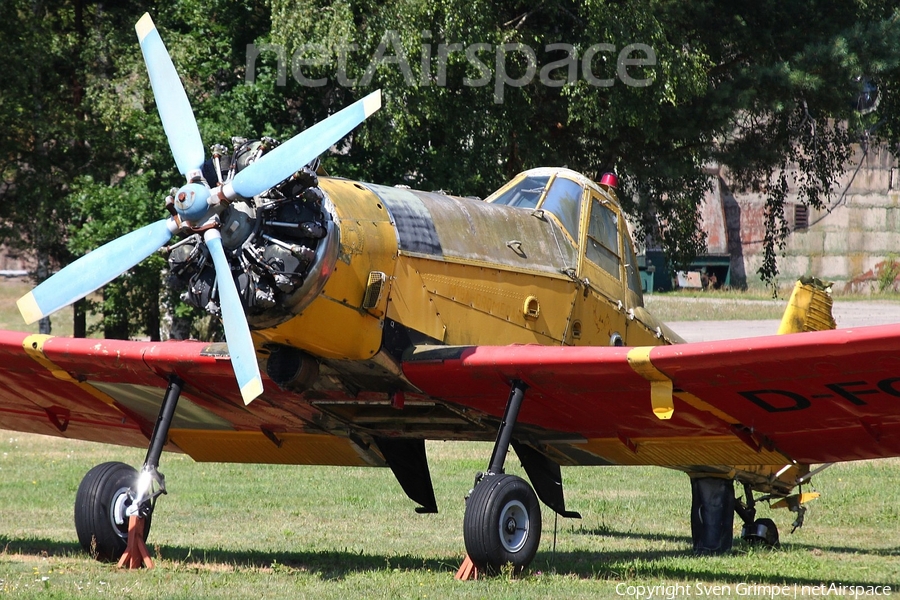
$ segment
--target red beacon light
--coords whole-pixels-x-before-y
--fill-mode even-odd
[[[617,189],[618,183],[618,178],[615,173],[608,172],[603,174],[599,183],[600,187],[607,191],[613,191]]]

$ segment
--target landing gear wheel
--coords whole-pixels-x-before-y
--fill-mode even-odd
[[[779,536],[777,527],[773,520],[768,518],[756,519],[753,524],[749,526],[745,525],[742,532],[742,538],[749,544],[754,546],[763,545],[774,548],[779,546]]]
[[[86,551],[99,560],[106,561],[116,561],[124,553],[127,542],[129,517],[124,513],[131,503],[130,491],[134,490],[138,477],[137,471],[129,465],[119,462],[108,462],[99,465],[90,470],[83,479],[77,492],[75,506],[75,524],[79,542]],[[151,520],[149,514],[145,520],[144,539],[148,537]]]
[[[468,555],[479,570],[496,573],[506,564],[511,564],[515,573],[519,573],[531,563],[539,546],[542,525],[540,508],[537,497],[528,483],[516,476],[500,474],[486,476],[475,487],[467,501],[464,518],[464,540]]]

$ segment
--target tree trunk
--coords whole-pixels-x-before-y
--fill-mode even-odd
[[[78,338],[85,338],[87,334],[86,319],[86,302],[82,299],[75,302],[73,306],[73,337]]]

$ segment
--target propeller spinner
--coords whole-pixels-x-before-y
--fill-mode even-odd
[[[205,153],[197,124],[184,88],[159,34],[149,14],[144,14],[135,27],[144,57],[158,110],[176,165],[188,181],[173,197],[175,215],[138,229],[94,250],[53,275],[20,299],[17,304],[26,322],[32,323],[86,296],[142,261],[168,242],[172,235],[179,232],[202,232],[204,242],[214,264],[222,318],[232,363],[244,402],[249,403],[264,391],[248,323],[223,246],[220,230],[221,215],[232,201],[254,197],[279,184],[340,140],[381,106],[381,93],[377,91],[295,136],[242,169],[231,178],[211,190],[201,174]]]

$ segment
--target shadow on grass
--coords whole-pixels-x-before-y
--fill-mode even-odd
[[[531,567],[531,573],[546,572],[588,579],[617,580],[637,577],[681,581],[703,581],[722,584],[752,583],[773,584],[820,585],[823,580],[792,576],[749,573],[740,569],[704,568],[702,563],[684,564],[669,559],[693,559],[689,537],[624,532],[604,530],[601,534],[585,530],[583,534],[656,541],[672,541],[687,544],[686,549],[648,550],[629,550],[609,552],[570,551],[540,551]],[[194,548],[170,545],[154,545],[151,538],[149,545],[155,559],[185,565],[225,565],[238,569],[294,569],[318,574],[323,580],[340,580],[354,573],[391,570],[412,571],[455,572],[463,558],[441,558],[406,555],[391,555],[344,551],[299,552],[245,551]],[[88,558],[79,544],[39,538],[13,539],[0,535],[0,556],[14,554],[39,557],[55,557]],[[833,547],[789,543],[781,550],[753,550],[759,552],[820,551],[824,552],[885,557],[900,557],[900,547],[891,549],[872,549],[837,546]],[[738,561],[749,548],[737,539],[732,557]],[[873,581],[860,582],[842,581],[847,586],[872,585]]]
[[[683,543],[690,546],[693,540],[688,536],[680,536],[664,534],[617,531],[611,529],[607,527],[590,528],[581,528],[575,528],[571,531],[576,535],[593,536],[655,541],[663,541],[679,543]]]
[[[834,581],[826,574],[811,577],[800,575],[790,575],[774,572],[770,574],[741,569],[739,564],[711,564],[687,551],[654,551],[596,553],[587,552],[557,553],[555,557],[541,552],[531,567],[532,572],[549,572],[561,575],[573,575],[581,578],[617,581],[630,581],[639,583],[668,581],[685,582],[692,587],[694,582],[702,582],[712,585],[733,585],[741,584],[814,586],[827,585]],[[849,587],[881,585],[896,585],[887,575],[873,574],[873,578],[862,582],[839,578],[838,585]],[[900,556],[900,548],[879,554],[885,556]],[[737,552],[724,560],[740,561],[742,557]],[[685,561],[663,560],[667,558],[685,558]],[[858,549],[849,549],[854,553]]]
[[[0,556],[11,554],[16,554],[38,556],[74,556],[81,555],[86,556],[79,543],[74,543],[62,542],[58,540],[53,540],[29,538],[23,539],[13,539],[0,534]]]
[[[856,555],[887,556],[900,556],[900,548],[886,548],[878,549],[844,546],[828,546],[818,545],[801,542],[795,542],[790,539],[781,538],[783,550],[804,550]],[[683,536],[649,533],[617,531],[602,527],[590,529],[574,529],[573,534],[580,535],[606,537],[625,539],[656,541],[661,541],[681,543],[691,547],[692,539],[688,536]],[[740,539],[735,539],[735,552],[740,553],[749,550],[749,546]]]
[[[193,565],[198,564],[225,565],[240,569],[293,569],[317,573],[324,579],[339,579],[355,572],[380,571],[396,569],[412,571],[421,570],[444,571],[455,571],[463,559],[443,559],[406,555],[389,555],[344,551],[292,552],[192,548],[183,546],[153,544],[152,535],[147,545],[154,560]],[[58,540],[35,538],[13,539],[0,535],[0,558],[11,555],[18,555],[38,557],[63,557],[89,560],[88,555],[78,543],[62,542]]]

